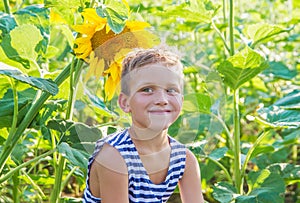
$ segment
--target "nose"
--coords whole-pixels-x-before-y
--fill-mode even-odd
[[[158,105],[167,105],[168,103],[168,98],[167,94],[164,90],[160,90],[156,92],[155,97],[156,95],[155,100],[155,104]]]

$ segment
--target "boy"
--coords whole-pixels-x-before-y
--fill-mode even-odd
[[[97,142],[95,151],[89,162],[87,184],[84,194],[84,202],[119,203],[159,203],[166,202],[171,195],[178,184],[179,186],[181,199],[183,203],[204,203],[201,189],[200,170],[197,160],[193,154],[182,144],[178,142],[167,134],[168,128],[178,117],[181,110],[183,99],[183,80],[182,65],[176,55],[163,49],[155,48],[156,49],[140,50],[130,53],[123,61],[121,85],[121,92],[118,99],[119,106],[125,112],[131,114],[132,122],[131,126],[123,131],[114,134],[101,139]]]

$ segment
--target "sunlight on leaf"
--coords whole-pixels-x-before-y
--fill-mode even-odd
[[[36,45],[40,42],[43,38],[38,28],[32,25],[22,25],[18,27],[11,31],[11,41],[12,47],[14,47],[17,51],[21,57],[32,60],[36,60],[38,55],[35,50]]]
[[[246,82],[250,80],[258,74],[269,66],[267,61],[261,55],[250,48],[246,46],[246,48],[229,58],[218,66],[217,70],[221,73],[224,78],[224,82],[234,90],[238,88]]]

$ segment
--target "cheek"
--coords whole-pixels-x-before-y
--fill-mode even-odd
[[[183,102],[182,96],[177,96],[173,98],[172,97],[172,101],[171,99],[173,105],[177,108],[180,109],[181,109]]]

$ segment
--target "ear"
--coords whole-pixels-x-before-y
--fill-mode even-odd
[[[129,113],[131,110],[129,104],[129,96],[121,92],[118,98],[118,103],[120,107],[125,113]]]

